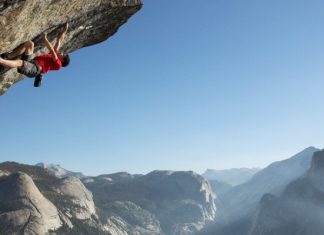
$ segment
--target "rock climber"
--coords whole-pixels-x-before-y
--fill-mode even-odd
[[[9,53],[4,54],[0,56],[0,72],[6,68],[17,68],[18,72],[32,78],[35,77],[34,86],[38,88],[41,84],[42,79],[42,75],[49,71],[58,70],[69,65],[70,59],[68,54],[66,53],[59,52],[59,49],[67,31],[68,31],[68,23],[66,23],[62,31],[58,34],[56,42],[54,48],[50,43],[47,38],[47,34],[45,33],[42,34],[42,39],[50,53],[37,56],[33,58],[34,48],[34,44],[31,40],[24,43]]]

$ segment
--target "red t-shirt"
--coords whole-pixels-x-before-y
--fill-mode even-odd
[[[51,53],[47,54],[45,54],[35,57],[34,60],[38,65],[42,67],[41,73],[44,74],[51,70],[57,70],[61,69],[62,65],[62,64],[59,58],[55,61],[54,62],[53,57]],[[57,49],[55,52],[58,53]]]

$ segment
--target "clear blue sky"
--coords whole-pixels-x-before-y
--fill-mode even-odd
[[[155,169],[194,170],[201,173],[207,168],[221,169],[235,167],[265,166],[273,161],[289,157],[307,146],[324,147],[324,2],[319,0],[278,0],[264,1],[254,0],[154,1],[146,0],[142,9],[108,41],[73,53],[70,68],[47,75],[41,89],[33,88],[33,80],[25,80],[17,84],[6,94],[0,98],[1,114],[0,121],[1,161],[15,161],[32,164],[43,162],[60,164],[66,168],[94,175],[119,171],[128,171],[132,173],[145,173]]]

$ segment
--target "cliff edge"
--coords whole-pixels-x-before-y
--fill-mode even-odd
[[[45,49],[40,36],[43,32],[47,32],[49,40],[53,41],[65,22],[69,22],[70,28],[62,46],[62,51],[68,52],[72,52],[81,48],[102,42],[117,32],[118,28],[126,22],[134,14],[141,8],[142,4],[141,0],[94,0],[90,1],[84,0],[72,0],[68,1],[62,0],[15,0],[11,1],[4,1],[0,2],[0,25],[2,32],[0,36],[0,53],[9,52],[21,44],[26,41],[31,40],[35,43],[35,55],[40,54]],[[15,83],[25,78],[17,72],[16,69],[12,69],[0,76],[0,97]]]

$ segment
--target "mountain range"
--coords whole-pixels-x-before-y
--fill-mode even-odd
[[[0,228],[1,234],[78,234],[94,234],[105,235],[110,234],[114,235],[125,234],[194,234],[204,228],[206,224],[213,221],[216,215],[215,196],[211,189],[210,184],[201,176],[193,172],[154,171],[146,175],[132,175],[124,172],[93,177],[84,177],[80,179],[73,176],[59,177],[55,176],[56,169],[39,166],[26,165],[12,162],[0,163]]]
[[[229,234],[233,235],[268,234],[263,232],[261,233],[256,232],[252,233],[251,231],[261,231],[256,229],[255,228],[258,220],[255,219],[260,212],[260,202],[262,206],[270,198],[280,197],[284,193],[291,183],[303,177],[309,170],[312,164],[318,165],[313,159],[314,154],[320,152],[320,150],[313,147],[309,147],[290,158],[282,161],[274,162],[254,175],[251,179],[244,183],[231,188],[222,196],[223,200],[217,204],[218,212],[218,216],[214,225],[205,230],[203,234],[209,234],[224,235]],[[263,223],[267,224],[268,223],[265,219]],[[278,234],[274,232],[269,234]]]
[[[261,234],[266,235],[276,234],[277,235],[295,234],[302,235],[315,235],[324,234],[324,223],[323,225],[324,212],[324,151],[314,153],[311,166],[305,175],[289,183],[281,195],[277,196],[270,194],[264,195],[258,207],[258,210],[253,222],[250,234],[255,235]]]
[[[324,207],[324,151],[310,147],[288,159],[276,162],[260,170],[244,183],[234,186],[215,180],[208,181],[193,171],[154,171],[144,175],[121,172],[96,176],[89,176],[69,171],[57,165],[47,164],[27,165],[11,162],[0,163],[0,234],[40,234],[85,235],[92,234],[105,235],[109,234],[116,235],[138,234],[142,235],[185,235],[189,234],[232,235],[284,235],[288,234],[309,235],[324,234],[322,222]]]

